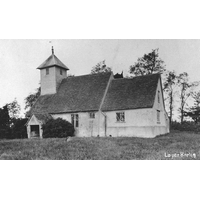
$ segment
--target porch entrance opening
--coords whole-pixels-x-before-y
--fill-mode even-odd
[[[40,136],[39,131],[39,125],[31,125],[31,137],[39,137]]]

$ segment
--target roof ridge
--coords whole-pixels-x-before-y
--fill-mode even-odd
[[[81,77],[86,76],[94,76],[101,75],[110,74],[113,72],[103,72],[101,73],[92,74],[88,74],[75,76],[66,77],[69,78]],[[65,79],[66,79],[66,78],[65,77]]]
[[[131,77],[133,78],[144,77],[157,75],[161,75],[161,73],[153,73],[155,74],[150,74],[137,76]]]
[[[138,76],[125,78],[126,77],[122,78],[118,78],[112,80],[133,80],[134,79],[143,77],[147,77],[155,75],[160,75],[160,73],[155,73],[157,74],[151,74]]]

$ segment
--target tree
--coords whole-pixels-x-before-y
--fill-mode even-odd
[[[26,127],[25,125],[28,119],[26,118],[14,118],[13,121],[13,123],[11,127],[10,126],[11,131],[10,136],[11,139],[17,138],[21,139],[23,138],[27,138],[27,132]]]
[[[20,110],[20,106],[17,101],[16,99],[12,102],[7,104],[2,108],[0,108],[0,138],[12,139],[17,138],[23,138],[27,137],[26,129],[25,124],[27,121],[27,119],[25,118],[19,118]]]
[[[15,98],[13,102],[7,104],[8,112],[9,110],[9,115],[11,119],[16,118],[18,118],[21,110],[21,108],[16,99]]]
[[[67,77],[74,77],[76,76],[72,74],[68,74]]]
[[[31,94],[25,98],[25,109],[28,110],[32,107],[40,95],[41,93],[41,87],[40,87],[36,89],[36,92]]]
[[[178,84],[180,88],[180,106],[179,110],[180,114],[181,124],[183,123],[185,114],[183,113],[186,111],[184,111],[187,104],[186,103],[188,99],[192,93],[191,93],[194,87],[195,87],[199,84],[197,82],[191,83],[189,81],[189,77],[188,73],[184,72],[180,74],[179,73],[178,80]]]
[[[138,58],[136,63],[135,64],[130,66],[129,73],[134,75],[135,76],[140,76],[157,73],[163,73],[165,70],[165,66],[164,61],[160,58],[159,57],[158,49],[153,49],[152,52],[148,53],[149,54],[144,54],[144,56],[140,58]]]
[[[96,64],[97,65],[93,67],[91,71],[91,74],[103,73],[107,72],[111,72],[112,71],[111,68],[106,66],[105,61],[105,60],[102,61]]]
[[[199,107],[200,107],[200,91],[196,92],[192,92],[191,95],[191,96],[194,100],[194,106]]]
[[[163,85],[163,89],[167,97],[167,98],[164,100],[169,102],[169,119],[170,125],[172,124],[172,120],[174,107],[174,100],[176,92],[176,89],[178,81],[178,76],[177,76],[175,71],[168,71],[166,74],[166,76],[165,81]]]
[[[0,108],[0,138],[7,138],[9,137],[10,129],[10,118],[8,108],[6,104],[3,108]]]
[[[191,117],[195,123],[196,124],[200,122],[200,90],[199,92],[195,92],[191,93],[191,97],[193,98],[194,102],[194,107],[193,105],[190,109],[189,107],[189,111],[185,111],[184,114],[184,116],[189,117]]]

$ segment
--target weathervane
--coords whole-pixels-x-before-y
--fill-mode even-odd
[[[54,55],[54,49],[52,45],[52,55]],[[52,43],[52,41],[49,41],[49,43]]]

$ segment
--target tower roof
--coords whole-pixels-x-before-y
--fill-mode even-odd
[[[37,69],[41,69],[49,67],[56,66],[60,67],[66,70],[69,70],[69,68],[58,59],[54,54],[54,51],[52,46],[52,55],[45,60]]]

